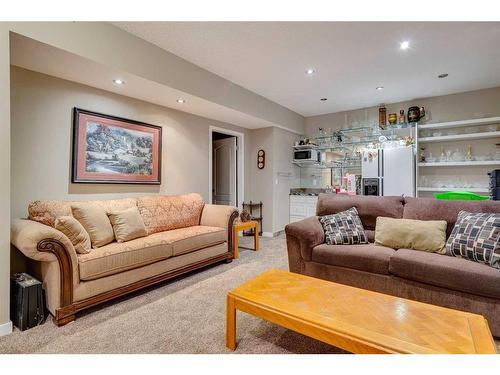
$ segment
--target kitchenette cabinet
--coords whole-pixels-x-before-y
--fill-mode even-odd
[[[316,215],[316,205],[318,200],[318,196],[300,195],[290,195],[290,223],[302,220],[309,217]]]

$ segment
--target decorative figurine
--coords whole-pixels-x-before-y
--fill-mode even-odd
[[[249,212],[245,209],[243,209],[240,214],[240,219],[242,222],[246,222],[251,220],[251,216]]]

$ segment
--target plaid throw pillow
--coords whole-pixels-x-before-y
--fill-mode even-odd
[[[329,245],[343,245],[364,244],[368,243],[367,237],[357,211],[356,208],[353,207],[345,211],[330,215],[323,216],[319,218],[325,232],[325,242]]]
[[[460,211],[458,215],[456,223],[446,244],[446,255],[465,258],[470,260],[488,265],[494,268],[500,269],[500,214],[494,213],[471,213],[464,211]]]

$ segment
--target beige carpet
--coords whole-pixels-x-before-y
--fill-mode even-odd
[[[217,265],[111,302],[78,315],[76,321],[63,327],[56,327],[50,318],[42,325],[24,332],[16,331],[8,336],[0,337],[0,353],[230,353],[225,347],[225,298],[228,291],[245,281],[270,268],[287,269],[286,247],[284,237],[272,239],[262,238],[261,252],[240,249],[240,259],[229,264]],[[343,353],[338,349],[243,313],[238,313],[237,328],[238,347],[235,353]],[[244,238],[241,242],[241,246],[250,245],[252,239]]]

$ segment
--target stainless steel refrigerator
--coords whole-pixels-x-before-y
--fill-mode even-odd
[[[362,168],[362,195],[368,195],[391,196],[415,196],[415,153],[413,147],[402,147],[400,148],[382,149],[363,152],[361,164]]]

